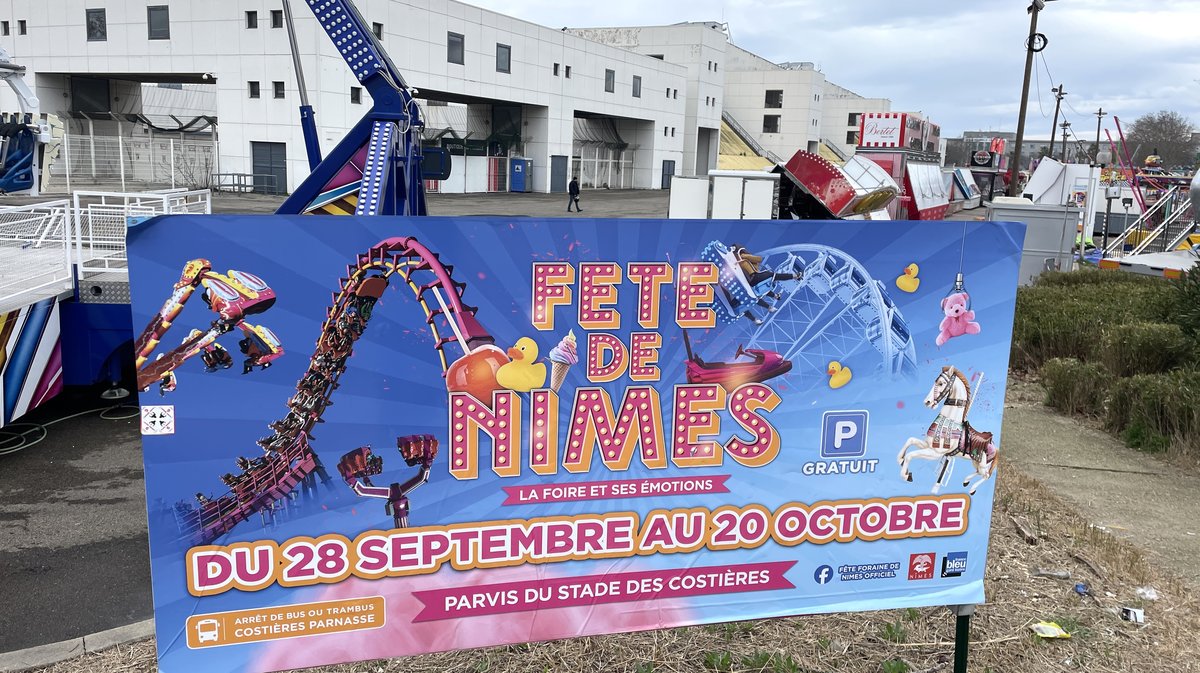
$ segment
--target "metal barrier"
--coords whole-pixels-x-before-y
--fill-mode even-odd
[[[24,206],[0,208],[0,313],[14,310],[48,297],[57,295],[72,288],[72,254],[69,221],[70,204],[66,199]]]
[[[284,194],[282,187],[278,185],[275,174],[235,173],[215,173],[211,175],[210,186],[212,190],[237,193],[256,193],[276,195]]]
[[[73,197],[74,245],[80,281],[104,272],[127,273],[125,234],[132,218],[147,218],[163,214],[211,214],[211,192],[207,190],[175,190],[152,192],[107,192],[75,191]]]

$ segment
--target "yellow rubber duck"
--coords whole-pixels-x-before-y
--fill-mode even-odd
[[[909,293],[913,293],[917,291],[920,281],[917,275],[919,271],[918,265],[914,263],[904,267],[904,273],[896,279],[895,283],[900,290]]]
[[[545,363],[537,363],[538,355],[538,346],[531,338],[522,337],[506,353],[513,361],[501,366],[496,372],[497,383],[504,388],[519,392],[528,392],[534,389],[544,387],[547,376],[547,371]]]
[[[835,389],[843,387],[851,380],[852,374],[850,368],[845,368],[837,361],[831,361],[828,366],[827,373],[830,377],[829,384],[830,388]]]

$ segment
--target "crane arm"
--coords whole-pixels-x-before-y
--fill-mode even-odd
[[[18,99],[21,114],[31,114],[36,116],[40,110],[40,102],[29,87],[24,78],[26,67],[13,62],[8,52],[0,45],[0,80],[5,81],[14,92]]]

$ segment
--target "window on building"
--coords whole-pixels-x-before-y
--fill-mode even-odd
[[[282,9],[270,10],[270,22],[273,29],[283,28],[283,24],[284,18]]]
[[[817,119],[813,119],[811,123],[811,125],[815,127],[816,126],[818,125],[818,121]]]
[[[27,35],[27,24],[26,20],[22,19],[18,21],[18,35]]]
[[[148,39],[153,40],[163,40],[170,39],[169,20],[169,7],[165,5],[147,7],[148,27]]]
[[[709,104],[709,96],[708,98],[706,95],[705,102],[706,108]]]
[[[448,63],[464,64],[465,39],[462,34],[452,32],[448,32],[447,37],[447,59]]]
[[[564,74],[565,78],[570,78],[571,76],[571,66],[567,64],[564,68]]]
[[[496,48],[496,68],[497,72],[507,73],[511,73],[511,46],[503,44],[497,43]]]
[[[107,41],[106,10],[102,8],[98,9],[86,9],[86,29],[88,41]]]
[[[678,90],[677,88],[672,90],[672,97],[673,99],[677,99],[678,97]]]
[[[553,75],[555,76],[559,76],[560,64],[558,63],[554,63],[553,66]]]
[[[245,25],[246,29],[258,29],[258,11],[245,11]]]
[[[666,94],[666,98],[671,98],[671,88],[667,87],[665,92]]]
[[[604,88],[606,92],[613,93],[615,90],[615,71],[610,69],[605,69],[605,81]]]
[[[362,104],[362,87],[350,87],[350,102],[353,104]]]
[[[248,81],[248,94],[249,98],[254,99],[260,98],[261,93],[260,90],[260,82],[256,81]]]
[[[372,22],[372,32],[378,40],[382,40],[383,38],[384,28],[382,23],[376,22]]]
[[[654,58],[660,60],[664,60],[664,55],[662,54],[650,54],[648,55],[650,58]]]
[[[632,93],[633,97],[641,98],[641,87],[642,81],[641,77],[635,75],[632,79]]]
[[[0,36],[10,36],[10,24],[8,20],[0,21]]]
[[[675,137],[676,127],[671,127],[671,131],[670,135],[671,137]]]
[[[779,115],[764,115],[763,120],[763,133],[779,133],[780,120],[781,116]]]
[[[285,97],[285,83],[281,81],[273,81],[273,97],[277,99],[281,99]]]
[[[711,60],[707,62],[707,69],[710,71],[714,70],[713,69],[713,63]]]
[[[718,68],[718,62],[714,61],[713,64],[713,72],[717,72]]]
[[[664,126],[664,137],[667,137],[669,134],[669,128],[668,126]]]
[[[858,135],[857,131],[847,131],[846,136],[846,144],[851,145],[857,145],[858,141]]]
[[[858,126],[859,122],[859,113],[849,113],[847,121],[847,126]]]

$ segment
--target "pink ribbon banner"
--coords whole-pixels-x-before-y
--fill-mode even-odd
[[[730,493],[725,483],[731,475],[706,475],[708,476],[652,478],[511,486],[502,487],[508,496],[502,505],[537,504],[551,502],[566,502],[623,498],[656,497],[668,495],[688,495]]]
[[[796,561],[778,561],[728,566],[715,566],[543,579],[412,592],[424,607],[414,618],[414,623],[538,610],[615,603],[795,588],[784,576]]]

